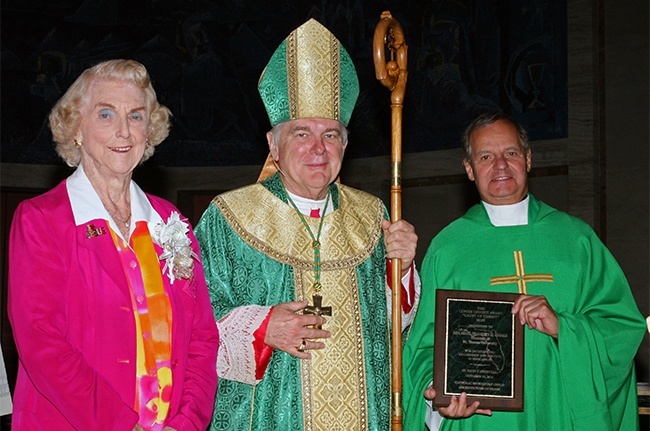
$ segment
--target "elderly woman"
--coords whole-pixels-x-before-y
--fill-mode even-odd
[[[109,60],[84,71],[52,110],[49,119],[58,154],[71,166],[78,166],[74,173],[51,191],[19,204],[11,229],[9,251],[9,314],[20,359],[18,378],[14,397],[13,430],[204,430],[210,420],[217,382],[215,365],[218,339],[195,236],[172,203],[144,193],[131,179],[134,168],[152,155],[155,147],[168,136],[170,111],[158,103],[147,72],[143,65],[131,60]]]

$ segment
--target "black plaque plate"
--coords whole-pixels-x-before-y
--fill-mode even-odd
[[[505,293],[449,290],[439,289],[436,295],[436,314],[434,356],[434,387],[437,393],[434,402],[435,407],[448,406],[452,396],[466,392],[468,405],[478,399],[481,403],[479,408],[509,411],[523,411],[523,327],[511,312],[511,308],[519,295]]]

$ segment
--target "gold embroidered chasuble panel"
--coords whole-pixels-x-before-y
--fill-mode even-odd
[[[312,351],[312,360],[301,360],[301,377],[305,431],[367,429],[367,406],[363,332],[356,267],[371,255],[382,237],[381,222],[384,216],[383,204],[376,197],[339,185],[340,208],[324,217],[321,235],[321,277],[323,304],[332,307],[333,311],[324,327],[333,335],[325,341],[325,349]],[[294,268],[295,298],[312,300],[314,279],[314,253],[310,236],[293,208],[279,199],[261,185],[257,184],[243,191],[235,190],[218,197],[214,201],[228,222],[243,240],[257,250],[278,261]],[[317,232],[319,219],[306,218],[313,232]]]

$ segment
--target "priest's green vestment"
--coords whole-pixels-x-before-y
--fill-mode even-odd
[[[587,224],[574,217],[550,207],[530,195],[528,225],[500,227],[492,226],[483,206],[479,204],[441,231],[430,244],[422,266],[422,297],[404,351],[404,431],[424,430],[426,404],[423,393],[434,377],[433,361],[435,289],[447,289],[510,292],[545,296],[559,318],[559,334],[557,339],[534,330],[525,329],[524,412],[493,412],[492,416],[475,415],[466,419],[442,420],[440,430],[514,430],[539,431],[543,430],[626,431],[638,429],[636,385],[633,360],[645,331],[644,319],[639,312],[624,275],[616,261]]]
[[[334,183],[329,187],[335,210],[324,217],[321,238],[321,275],[323,306],[332,306],[332,317],[328,316],[324,329],[331,331],[331,338],[325,340],[325,349],[312,351],[312,360],[301,360],[283,351],[274,351],[265,373],[259,382],[245,383],[220,376],[211,430],[383,430],[389,430],[390,370],[389,358],[390,336],[386,305],[385,254],[381,221],[387,217],[386,209],[377,197]],[[251,304],[270,305],[301,299],[312,300],[314,276],[314,253],[311,239],[296,212],[287,202],[287,196],[279,175],[275,175],[262,182],[217,196],[203,216],[195,231],[201,245],[203,262],[215,316],[217,321],[237,309]],[[317,233],[319,219],[308,219],[313,233]],[[229,328],[220,325],[222,340],[228,340]],[[232,351],[237,346],[225,346]]]

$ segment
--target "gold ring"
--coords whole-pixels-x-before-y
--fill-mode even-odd
[[[297,347],[297,349],[299,352],[303,352],[306,348],[306,341],[307,340],[303,339],[299,347]]]

